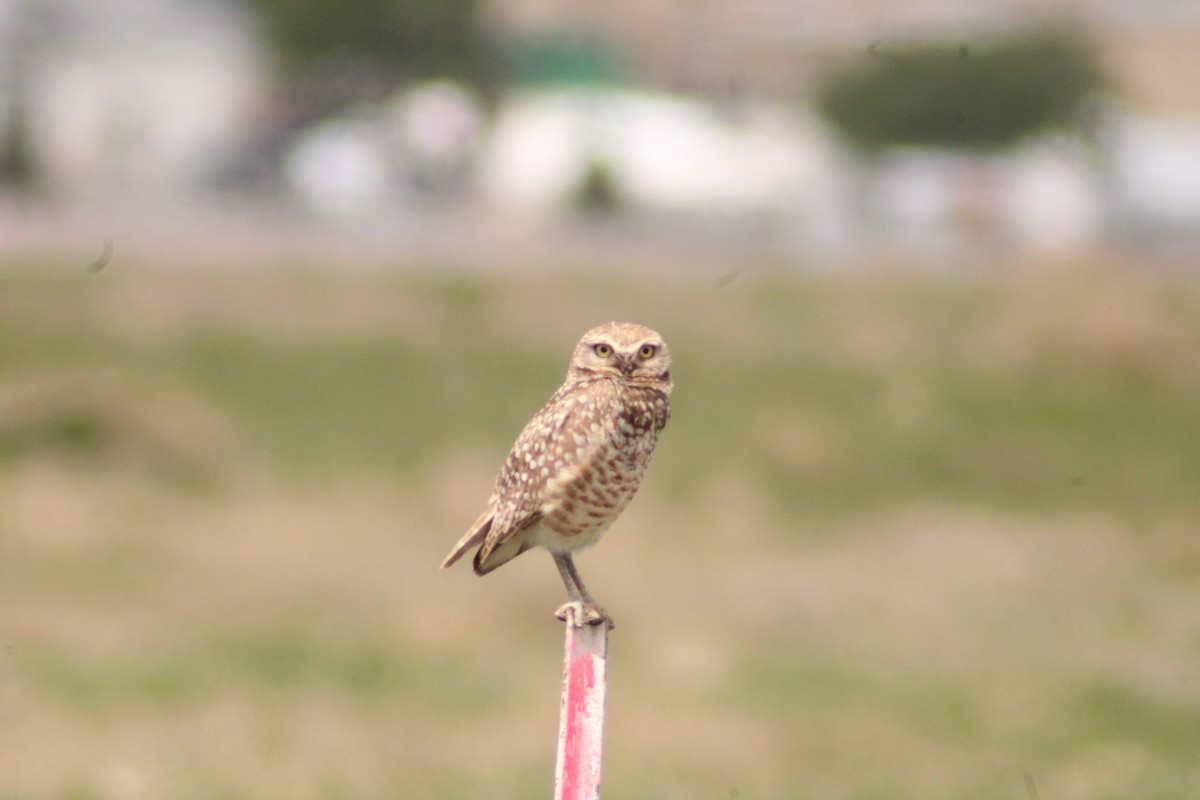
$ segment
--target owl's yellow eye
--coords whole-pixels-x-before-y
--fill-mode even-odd
[[[607,344],[601,343],[593,346],[593,351],[599,358],[607,358],[612,355],[613,351],[612,347]]]
[[[639,351],[639,355],[643,360],[647,360],[653,357],[656,352],[656,347],[649,344],[644,344]]]

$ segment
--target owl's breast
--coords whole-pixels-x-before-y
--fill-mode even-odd
[[[543,521],[548,528],[561,536],[569,539],[594,540],[610,526],[625,508],[636,492],[641,479],[641,469],[622,452],[611,446],[602,446],[574,479],[563,483],[549,500]],[[583,546],[582,540],[574,546]]]
[[[604,424],[594,429],[587,456],[569,478],[561,482],[547,498],[543,523],[548,533],[553,533],[559,541],[546,543],[550,548],[574,549],[594,543],[625,509],[637,491],[655,445],[658,430],[650,418],[636,413],[630,406],[625,406]]]

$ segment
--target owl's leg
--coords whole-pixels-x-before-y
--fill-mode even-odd
[[[551,553],[562,578],[568,594],[568,601],[556,611],[556,618],[567,621],[574,626],[606,624],[610,630],[615,627],[613,622],[604,609],[597,604],[587,591],[570,555],[566,553]]]

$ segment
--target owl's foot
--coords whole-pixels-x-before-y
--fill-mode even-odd
[[[573,600],[562,605],[554,614],[557,618],[566,622],[573,627],[593,626],[602,624],[606,624],[608,629],[612,630],[615,625],[604,609],[596,605],[579,600]]]

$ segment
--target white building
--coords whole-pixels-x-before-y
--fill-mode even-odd
[[[158,197],[185,192],[196,186],[249,141],[268,81],[265,53],[252,20],[239,6],[217,0],[0,0],[0,19],[7,19],[8,38],[23,48],[19,69],[24,86],[9,89],[23,92],[33,151],[40,176],[51,190],[68,195],[119,192],[136,196]]]

